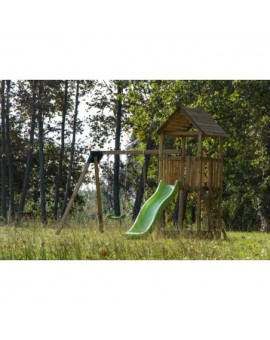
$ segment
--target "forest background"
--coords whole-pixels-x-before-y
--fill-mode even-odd
[[[270,82],[266,80],[138,80],[131,81],[111,80],[98,81],[91,80],[21,80],[17,81],[1,80],[1,184],[1,211],[2,223],[11,222],[30,212],[42,220],[45,226],[48,220],[58,220],[64,211],[90,150],[115,149],[158,149],[156,130],[179,105],[202,108],[212,116],[227,133],[229,137],[224,146],[224,196],[222,208],[222,216],[228,230],[247,231],[270,231],[270,103],[269,98]],[[153,192],[157,185],[157,161],[156,156],[126,157],[115,155],[103,159],[100,165],[102,170],[101,182],[104,213],[112,211],[119,216],[123,211],[135,219],[145,198]],[[96,211],[94,187],[88,184],[95,183],[91,170],[74,207],[74,211],[80,211],[80,218],[94,219]],[[214,149],[214,143],[210,141],[203,146],[207,149]],[[178,148],[172,141],[168,141],[167,148]],[[195,145],[191,141],[187,150],[191,152]]]

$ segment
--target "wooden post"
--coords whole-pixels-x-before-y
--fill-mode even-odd
[[[164,136],[162,132],[159,137],[159,180],[163,179],[163,158],[162,160],[163,155],[164,141]]]
[[[77,195],[81,185],[83,181],[87,171],[89,167],[89,162],[87,161],[82,172],[78,181],[75,187],[69,202],[61,219],[59,223],[60,224],[56,232],[57,235],[59,235],[64,226],[64,223],[69,213],[73,203]]]
[[[163,157],[164,155],[164,136],[163,131],[159,136],[159,181],[162,180],[164,180],[164,165],[165,164],[164,161]],[[160,221],[159,230],[164,229],[165,225],[165,212],[163,212],[160,219],[161,223]],[[165,175],[166,177],[166,172]]]
[[[95,155],[94,160],[95,175],[96,191],[97,202],[98,212],[98,218],[99,228],[100,232],[104,232],[103,224],[102,205],[101,200],[100,183],[99,178],[98,161],[98,157],[96,156]]]
[[[179,193],[179,202],[178,221],[178,227],[180,231],[180,233],[183,233],[183,229],[184,209],[184,200],[185,194],[183,189],[181,189]],[[182,153],[181,151],[180,170],[180,188],[183,188],[184,184],[184,175],[185,155],[186,149],[185,145],[186,143],[186,139],[187,138],[183,137],[181,139],[181,147]]]
[[[222,202],[223,184],[223,149],[224,139],[225,138],[221,137],[219,139],[219,149],[220,167],[220,174],[219,178],[218,201],[218,225],[219,229],[222,233],[224,237],[225,240],[227,236],[226,233],[226,232],[222,225],[221,206]]]
[[[202,133],[199,134],[198,143],[198,150],[199,168],[199,175],[198,173],[199,179],[199,184],[197,202],[197,225],[197,233],[200,234],[201,228],[201,206],[202,188]]]

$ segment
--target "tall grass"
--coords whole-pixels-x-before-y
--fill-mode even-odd
[[[105,232],[101,234],[98,229],[95,223],[86,223],[78,225],[71,221],[68,228],[63,229],[62,233],[58,237],[55,233],[56,225],[50,224],[45,228],[38,224],[28,223],[20,226],[0,227],[0,259],[17,260],[203,260],[266,259],[270,259],[270,235],[261,233],[244,233],[234,232],[228,233],[228,240],[213,240],[193,239],[174,237],[165,237],[159,234],[156,230],[152,233],[147,235],[141,239],[128,239],[124,236],[124,232],[130,227],[130,223],[127,221],[120,226],[118,221],[106,221],[105,226]]]

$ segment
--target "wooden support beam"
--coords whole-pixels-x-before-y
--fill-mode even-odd
[[[81,174],[79,179],[75,187],[71,197],[66,208],[64,213],[59,223],[59,226],[56,232],[57,235],[59,235],[64,226],[64,223],[69,213],[73,203],[77,195],[83,181],[87,171],[89,167],[89,163],[87,161],[86,163]]]
[[[185,194],[183,189],[180,190],[179,195],[179,202],[178,221],[178,227],[180,231],[180,233],[183,233],[184,225],[183,221],[184,219],[184,200]],[[187,138],[183,137],[181,139],[181,151],[182,155],[180,163],[180,181],[181,189],[184,186],[184,167],[185,163],[184,162],[186,151],[186,139]]]
[[[96,155],[94,158],[95,180],[96,188],[97,205],[98,209],[98,220],[99,228],[100,232],[104,232],[103,223],[102,207],[101,198],[100,186],[99,175],[98,162],[98,158]]]
[[[201,133],[202,132],[192,131],[186,131],[188,132],[184,131],[182,132],[180,131],[164,131],[164,135],[166,136],[179,137],[185,136],[186,137],[198,137]]]
[[[221,207],[222,203],[223,185],[223,151],[224,139],[225,138],[221,137],[219,139],[219,150],[220,168],[219,184],[218,193],[218,225],[219,229],[222,233],[224,237],[225,240],[226,238],[226,232],[222,224],[222,217],[221,212],[222,214]]]
[[[179,163],[180,159],[180,155],[178,156],[173,156],[171,157],[165,156],[159,157],[163,160],[176,161],[178,161]]]
[[[207,216],[208,226],[208,230],[210,233],[214,233],[214,231],[215,227],[213,222],[211,213],[212,211],[211,206],[212,208],[212,192],[210,189],[208,192],[208,196],[205,194],[203,198],[204,200],[204,205],[206,210]]]
[[[100,151],[104,154],[102,155],[116,155],[114,154],[121,155],[126,155],[130,156],[145,155],[149,154],[152,155],[159,155],[160,151],[160,150],[119,150],[107,150],[103,151]],[[165,149],[164,151],[163,149],[163,154],[177,154],[177,155],[181,154],[181,152],[180,150],[172,149]]]
[[[199,235],[201,231],[201,208],[202,190],[202,134],[199,134],[198,143],[198,150],[199,168],[199,175],[198,173],[199,179],[199,185],[197,201],[197,217],[196,215],[197,223],[197,231]]]
[[[159,137],[159,179],[160,181],[163,177],[163,161],[162,159],[164,152],[163,148],[164,144],[164,136],[162,132]]]

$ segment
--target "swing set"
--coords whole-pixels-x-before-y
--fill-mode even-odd
[[[226,132],[218,125],[208,113],[198,109],[182,107],[178,107],[175,111],[156,132],[159,138],[159,150],[119,150],[91,151],[91,152],[65,211],[63,215],[56,233],[60,233],[90,164],[94,164],[98,213],[98,222],[100,231],[104,232],[98,165],[103,155],[153,155],[158,155],[159,185],[153,196],[149,198],[143,206],[133,226],[126,234],[131,235],[141,235],[150,230],[154,224],[160,217],[167,205],[177,196],[179,201],[178,220],[177,228],[181,236],[186,234],[187,228],[184,224],[184,198],[190,194],[197,196],[196,215],[196,227],[195,234],[199,236],[204,235],[219,238],[222,234],[226,239],[226,233],[222,223],[221,212],[223,181],[223,148],[224,140],[227,136]],[[178,139],[180,146],[178,150],[165,150],[164,145],[167,138]],[[196,146],[192,154],[187,154],[187,143],[190,138]],[[215,147],[215,151],[211,153],[204,145],[203,141],[210,141]],[[206,216],[207,230],[202,230],[202,210]],[[121,216],[110,215],[110,219],[121,219]]]
[[[64,224],[70,211],[76,197],[83,182],[90,165],[90,164],[94,164],[95,183],[96,189],[97,211],[98,223],[100,232],[104,232],[103,219],[103,214],[101,196],[101,192],[99,170],[99,163],[104,155],[119,155],[134,156],[150,154],[151,155],[158,155],[160,150],[106,150],[102,151],[100,150],[96,151],[90,151],[90,154],[84,166],[83,170],[77,183],[63,215],[59,223],[59,226],[56,232],[57,235],[59,235],[64,226]],[[113,220],[121,220],[125,218],[125,215],[117,216],[113,214],[108,214],[106,217]],[[163,150],[164,154],[179,153],[179,150],[167,149],[169,150]],[[146,175],[144,170],[144,186],[145,184],[145,179]]]

